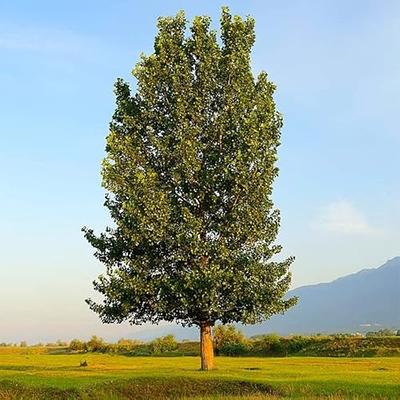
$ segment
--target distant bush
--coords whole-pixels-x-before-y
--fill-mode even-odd
[[[228,356],[238,356],[247,354],[249,351],[247,344],[243,343],[228,343],[223,346],[219,352],[219,354],[225,355]]]
[[[400,336],[371,335],[367,337],[351,334],[339,334],[304,336],[290,336],[284,337],[273,334],[255,336],[249,339],[233,325],[218,325],[214,331],[214,344],[217,355],[234,356],[321,356],[332,357],[363,357],[386,356],[400,356]],[[167,335],[146,343],[133,339],[121,339],[116,343],[107,343],[102,338],[94,336],[87,342],[75,339],[70,342],[67,349],[72,352],[95,352],[125,354],[135,356],[147,356],[152,355],[173,356],[186,355],[195,356],[199,355],[199,343],[195,341],[184,341],[178,342],[173,335]],[[41,351],[62,352],[65,342],[48,343],[49,350],[40,349],[40,344],[29,347],[23,340],[19,345],[2,342],[0,347],[19,346],[23,352]]]
[[[260,336],[252,342],[252,351],[258,354],[263,355],[286,355],[288,350],[288,343],[282,338],[275,334],[270,334],[266,335]]]
[[[87,351],[87,344],[84,342],[77,339],[73,339],[70,343],[69,346],[69,350],[73,351],[84,352],[82,351]]]
[[[151,352],[155,354],[160,353],[164,353],[173,351],[177,349],[178,345],[178,344],[174,336],[175,335],[168,335],[166,336],[160,337],[153,340],[150,344],[150,346]]]
[[[315,338],[304,336],[303,336],[298,335],[290,337],[287,341],[287,345],[286,352],[290,354],[293,354],[298,353],[305,349],[312,342],[316,340]],[[320,338],[317,339],[321,340]]]
[[[113,347],[114,352],[123,353],[130,353],[132,352],[139,347],[143,345],[143,342],[133,339],[126,339],[122,338],[118,340],[118,341]]]
[[[87,347],[87,350],[93,352],[105,352],[108,350],[108,346],[106,342],[101,338],[96,336],[97,335],[93,335],[90,340],[86,343]]]
[[[194,356],[198,356],[199,354],[199,342],[193,341],[183,341],[178,343],[178,346],[177,351],[182,354],[187,355]]]
[[[132,351],[134,352],[130,353],[134,356],[149,356],[153,354],[151,349],[149,345],[143,345]]]
[[[96,336],[92,336],[88,343],[77,339],[73,339],[70,343],[68,347],[69,351],[82,352],[88,351],[93,352],[116,353],[134,353],[139,347],[144,346],[143,342],[138,340],[126,339],[122,338],[118,340],[118,342],[114,344],[105,342],[102,338]]]
[[[345,337],[334,337],[328,336],[323,338],[318,338],[312,337],[308,344],[303,349],[297,353],[298,355],[315,356],[340,357],[362,357],[385,356],[393,356],[399,354],[400,346],[400,339],[394,336],[390,337]]]
[[[242,332],[232,325],[218,325],[214,330],[214,346],[217,354],[232,356],[245,355],[249,350],[249,341]]]
[[[378,331],[367,332],[366,335],[366,337],[375,337],[390,336],[394,336],[398,333],[394,330],[388,329],[382,329]]]

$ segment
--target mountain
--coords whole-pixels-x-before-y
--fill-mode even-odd
[[[349,332],[362,332],[387,328],[400,328],[400,256],[388,261],[377,269],[365,269],[353,274],[342,277],[331,282],[300,287],[290,291],[287,295],[299,297],[298,304],[284,314],[276,316],[261,324],[243,327],[243,331],[248,335],[275,332],[281,334],[294,334]]]

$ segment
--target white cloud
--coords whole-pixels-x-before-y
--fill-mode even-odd
[[[314,226],[320,230],[336,233],[355,235],[371,235],[380,233],[379,229],[377,229],[371,226],[364,215],[350,202],[345,200],[341,200],[328,204],[321,209],[315,221]]]

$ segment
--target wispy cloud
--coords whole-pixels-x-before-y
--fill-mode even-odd
[[[381,230],[372,226],[363,213],[359,210],[350,202],[345,200],[333,202],[321,208],[314,222],[313,226],[319,230],[321,230],[336,233],[352,235],[373,235],[381,233]]]

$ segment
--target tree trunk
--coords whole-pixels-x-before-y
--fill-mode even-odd
[[[214,365],[214,351],[213,347],[212,328],[211,324],[209,322],[205,322],[200,324],[200,343],[201,365],[201,370],[209,370],[213,369]]]

